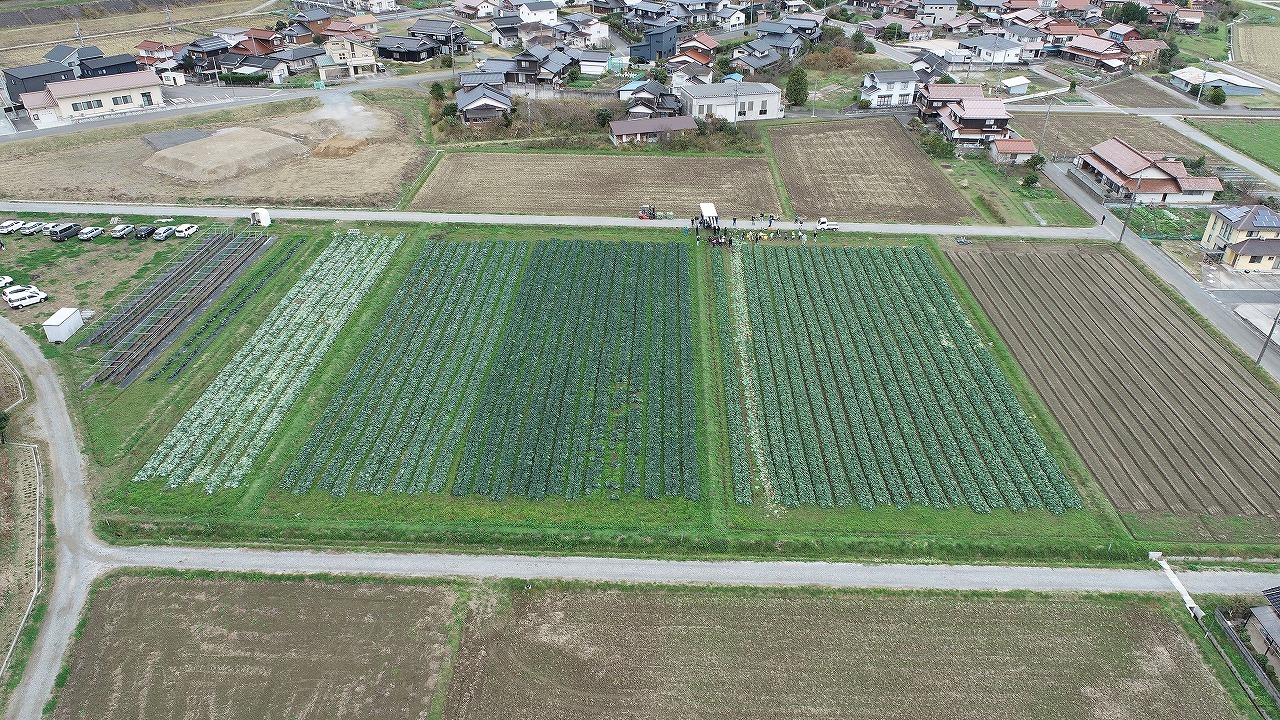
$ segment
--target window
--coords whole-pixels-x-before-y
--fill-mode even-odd
[[[93,100],[77,103],[72,103],[72,110],[76,112],[99,108],[103,107],[103,102],[100,100]]]
[[[122,96],[117,96],[112,98],[112,102],[113,106],[127,105],[132,103],[132,99],[131,95],[124,95]]]
[[[747,111],[751,111],[755,110],[755,101],[748,101],[747,106]]]
[[[145,92],[141,94],[141,100],[143,106],[151,106],[155,103],[152,98],[152,94],[149,92]]]
[[[759,115],[763,116],[767,114],[767,100],[762,100],[760,106]]]
[[[738,109],[738,116],[746,116],[746,101],[740,101]]]
[[[1257,264],[1262,262],[1262,256],[1250,256],[1248,262],[1250,264]]]
[[[892,97],[887,95],[882,95],[877,97],[876,101],[876,105],[881,107],[885,107],[890,105]]]

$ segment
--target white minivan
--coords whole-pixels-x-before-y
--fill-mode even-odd
[[[49,298],[47,294],[33,287],[28,292],[15,295],[7,298],[7,302],[10,308],[15,309],[21,308],[43,302]]]

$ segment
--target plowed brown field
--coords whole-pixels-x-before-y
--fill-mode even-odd
[[[969,249],[949,251],[949,255],[1073,443],[1118,510],[1138,516],[1138,525],[1151,525],[1151,516],[1168,516],[1191,521],[1178,527],[1197,536],[1178,539],[1239,539],[1221,535],[1224,518],[1242,518],[1254,528],[1271,528],[1280,512],[1280,463],[1273,450],[1280,445],[1280,401],[1233,357],[1120,254],[1104,248],[1037,247],[1033,249]]]

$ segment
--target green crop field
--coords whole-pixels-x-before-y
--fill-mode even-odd
[[[1237,120],[1195,119],[1192,124],[1211,136],[1243,152],[1275,170],[1280,170],[1280,121],[1270,120]]]
[[[418,226],[280,244],[262,263],[282,268],[212,340],[199,320],[154,367],[184,367],[192,348],[204,348],[171,386],[161,380],[92,390],[84,401],[95,471],[104,481],[99,531],[120,541],[172,538],[598,547],[669,553],[801,552],[826,555],[863,547],[890,554],[946,541],[950,553],[1125,555],[1133,549],[1105,501],[1040,411],[1015,366],[990,354],[1000,340],[977,329],[929,251],[883,239],[854,248],[779,246],[720,253],[676,230],[530,230],[505,227]]]

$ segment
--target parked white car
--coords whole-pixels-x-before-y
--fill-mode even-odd
[[[199,231],[199,226],[194,224],[182,224],[174,228],[175,235],[180,238],[188,238],[195,234]]]
[[[7,299],[7,302],[10,308],[17,309],[44,302],[48,298],[48,294],[31,287],[30,292],[16,295]]]
[[[97,226],[89,226],[80,230],[77,237],[82,241],[89,241],[103,234],[104,228]]]
[[[0,276],[0,288],[7,287],[13,283],[13,278],[10,276]]]
[[[51,224],[43,222],[28,222],[19,228],[19,233],[25,236],[32,236],[42,233]]]
[[[0,224],[0,234],[10,234],[16,231],[25,224],[23,220],[8,220]]]
[[[175,226],[164,226],[157,229],[152,236],[154,241],[163,241],[168,239],[174,235],[176,230]]]
[[[130,224],[121,224],[115,226],[109,233],[111,238],[122,238],[127,237],[134,232],[135,226]]]
[[[36,286],[13,285],[13,286],[4,288],[0,293],[0,297],[7,301],[13,296],[20,295],[33,290],[37,290]]]

